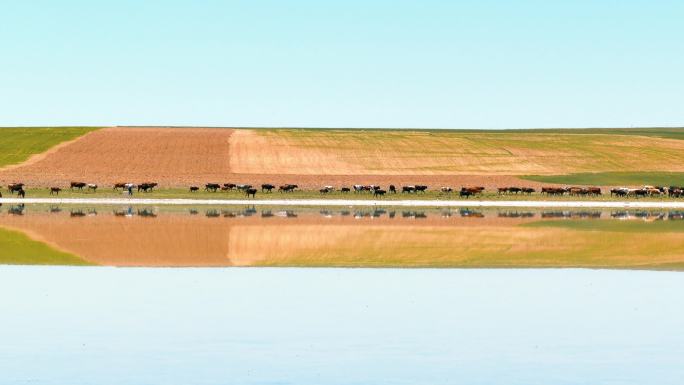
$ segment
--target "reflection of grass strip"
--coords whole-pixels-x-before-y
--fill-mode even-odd
[[[592,185],[609,185],[613,186],[626,185],[630,186],[651,185],[658,185],[667,186],[684,184],[684,172],[603,172],[599,173],[578,173],[563,175],[533,175],[523,176],[522,178],[539,182],[563,184]]]
[[[0,135],[2,139],[0,142],[0,167],[8,165],[21,163],[26,160],[32,155],[41,153],[62,142],[72,140],[87,133],[96,129],[91,127],[34,127],[28,128],[24,127],[22,128],[4,128],[0,129]]]
[[[20,232],[3,229],[0,229],[0,264],[21,265],[91,265],[91,264],[74,255],[57,250],[41,242],[35,241]]]
[[[560,228],[585,231],[599,231],[610,232],[633,233],[656,233],[679,232],[684,232],[684,221],[678,220],[658,220],[650,222],[638,219],[628,220],[621,220],[615,219],[605,220],[593,219],[595,220],[573,219],[565,220],[545,220],[522,224],[523,227],[544,228]]]

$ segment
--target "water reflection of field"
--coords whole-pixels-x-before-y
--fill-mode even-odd
[[[0,228],[17,231],[60,252],[80,257],[86,263],[120,266],[340,266],[363,267],[549,267],[684,268],[684,216],[678,211],[515,210],[433,209],[382,208],[374,209],[293,209],[240,207],[193,208],[117,207],[81,207],[10,206],[1,208]]]

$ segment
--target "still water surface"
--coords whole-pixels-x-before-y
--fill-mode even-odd
[[[684,270],[684,210],[508,209],[379,207],[375,208],[316,208],[225,206],[195,208],[142,206],[131,207],[10,205],[0,209],[0,249],[0,264],[87,264],[117,266],[208,266],[387,267],[582,267]],[[52,249],[50,258],[45,258],[46,246]]]
[[[684,283],[680,272],[580,270],[331,269],[247,269],[203,268],[185,269],[0,266],[0,384],[184,384],[614,384],[680,384],[684,374],[684,309],[680,304]]]

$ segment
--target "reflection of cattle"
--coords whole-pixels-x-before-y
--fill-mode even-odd
[[[261,187],[262,192],[266,192],[265,191],[270,193],[275,187],[274,185],[270,184],[262,184]]]
[[[76,210],[70,210],[70,217],[84,217],[87,215],[80,209]]]
[[[74,181],[70,182],[70,189],[72,190],[76,189],[81,190],[85,187],[86,187],[87,183],[83,182],[72,182]]]
[[[248,188],[244,190],[246,194],[247,197],[252,196],[252,198],[255,198],[255,195],[257,191],[257,189],[253,188]]]
[[[61,188],[57,187],[50,187],[50,195],[59,195],[59,194],[62,190]]]
[[[137,212],[138,216],[151,218],[155,218],[158,216],[157,215],[153,210],[148,208],[143,208],[145,209],[138,209]]]
[[[216,192],[220,187],[221,186],[217,183],[209,183],[205,184],[205,191],[207,191]]]
[[[16,206],[10,206],[8,209],[8,214],[13,215],[24,215],[24,208],[25,208],[24,204],[20,204]]]
[[[468,209],[460,209],[459,212],[460,216],[463,217],[483,218],[484,218],[484,214],[481,212]]]

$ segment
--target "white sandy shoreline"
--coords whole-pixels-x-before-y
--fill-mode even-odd
[[[271,200],[221,199],[180,199],[92,198],[0,198],[0,203],[13,204],[23,203],[30,204],[76,204],[99,205],[248,205],[271,206],[399,206],[422,207],[503,207],[558,208],[661,208],[684,209],[684,201],[652,202],[624,201],[502,201],[480,200],[357,200],[331,199],[275,199]]]

